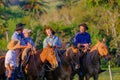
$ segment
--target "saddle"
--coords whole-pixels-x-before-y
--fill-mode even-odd
[[[24,69],[27,64],[30,58],[30,55],[32,55],[30,52],[31,50],[33,54],[33,50],[30,48],[27,50],[23,52],[26,54],[26,55],[24,59],[23,61],[22,59],[22,64],[21,65]]]

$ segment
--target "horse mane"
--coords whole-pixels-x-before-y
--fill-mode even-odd
[[[74,53],[78,53],[78,49],[73,46],[70,47],[69,46],[66,50],[66,54],[65,52],[66,56],[68,56],[69,53],[73,52]]]
[[[65,56],[69,56],[67,55],[71,52],[72,48],[70,47],[66,49]]]
[[[91,46],[90,53],[96,50],[100,43],[99,41],[97,44],[92,47]]]
[[[5,56],[0,56],[0,59],[5,58]]]

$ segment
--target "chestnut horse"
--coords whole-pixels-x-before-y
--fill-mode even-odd
[[[53,72],[52,70],[52,75],[50,75],[54,78],[48,78],[49,74],[49,70],[48,72],[46,72],[45,76],[47,79],[48,80],[70,80],[71,72],[72,74],[72,69],[76,69],[76,71],[79,67],[79,56],[80,52],[79,54],[79,49],[73,46],[68,48],[67,48],[65,52],[63,54],[61,58],[61,63],[58,68],[56,68]]]
[[[85,76],[85,79],[88,80],[89,80],[91,76],[92,78],[93,76],[94,80],[98,80],[99,73],[100,69],[100,58],[103,57],[107,59],[111,58],[110,57],[107,47],[104,43],[103,41],[99,41],[96,45],[91,48],[89,52],[86,53],[83,57],[83,70],[85,74],[86,75],[83,76],[81,77],[78,72],[79,78],[79,80],[84,80],[84,77]],[[73,76],[72,74],[72,77],[76,74],[76,72]],[[71,80],[73,80],[72,78]]]
[[[40,78],[40,74],[42,69],[42,67],[45,62],[46,61],[47,61],[51,64],[52,68],[56,68],[58,65],[54,51],[54,49],[50,47],[46,47],[48,48],[44,48],[38,51],[37,52],[36,54],[32,54],[32,51],[29,51],[29,52],[31,55],[27,65],[26,64],[25,71],[24,69],[26,76],[27,74],[27,79],[30,80],[36,80]]]

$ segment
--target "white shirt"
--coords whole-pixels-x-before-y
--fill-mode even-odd
[[[17,53],[13,50],[9,50],[6,54],[5,59],[5,67],[7,63],[8,64],[11,66],[17,67],[16,54]]]

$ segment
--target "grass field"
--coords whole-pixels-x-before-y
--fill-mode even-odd
[[[112,77],[113,79],[111,80],[120,80],[120,68],[113,68],[111,69],[112,73]],[[107,68],[107,71],[104,72],[99,75],[99,80],[110,80],[109,72]],[[77,74],[74,80],[78,80]],[[92,80],[93,80],[93,78],[89,79]]]

